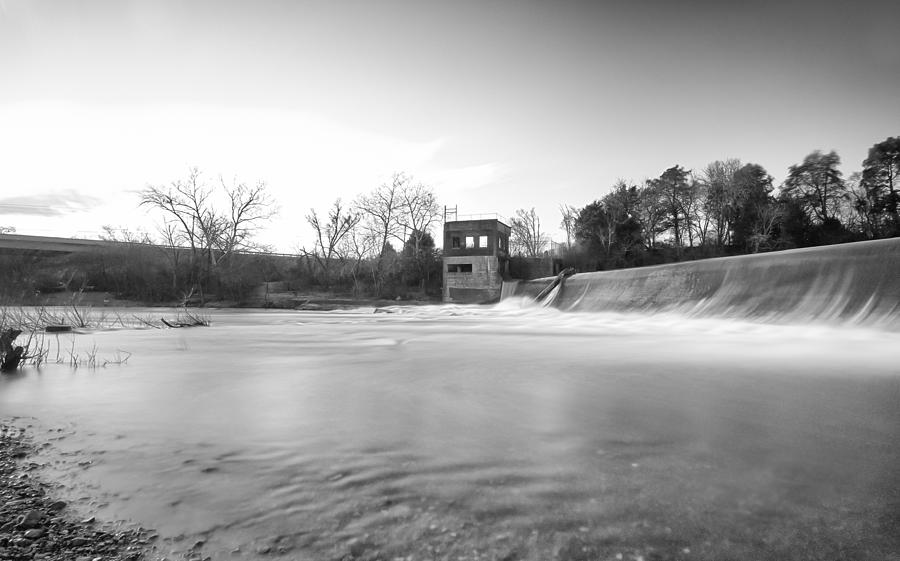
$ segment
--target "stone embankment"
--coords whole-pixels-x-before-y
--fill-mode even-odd
[[[0,423],[0,560],[87,561],[136,561],[145,558],[145,553],[156,538],[156,533],[139,528],[123,530],[107,530],[93,518],[79,519],[64,501],[57,500],[48,493],[49,486],[34,475],[39,466],[30,460],[35,450],[25,431],[16,427]]]

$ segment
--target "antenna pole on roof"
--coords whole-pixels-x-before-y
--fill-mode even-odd
[[[444,221],[445,223],[449,221],[455,221],[457,217],[457,206],[452,207],[452,208],[445,205],[444,208]]]

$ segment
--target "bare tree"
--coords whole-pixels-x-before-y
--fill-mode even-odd
[[[560,227],[566,232],[566,249],[571,250],[575,236],[576,223],[580,210],[573,206],[565,204],[567,205],[560,205],[559,209],[561,217]]]
[[[219,220],[220,228],[214,243],[219,252],[219,260],[226,258],[234,252],[240,250],[254,249],[258,247],[251,241],[253,235],[265,221],[269,219],[277,213],[277,209],[267,190],[265,182],[260,181],[252,186],[234,180],[229,188],[220,176],[221,187],[227,198],[228,204],[228,215],[222,215]]]
[[[214,203],[213,189],[204,182],[198,167],[190,168],[187,179],[173,181],[169,186],[149,186],[141,192],[141,205],[157,209],[164,214],[167,229],[172,228],[170,235],[171,240],[187,244],[190,250],[191,283],[198,285],[203,300],[204,285],[208,285],[218,264],[235,251],[249,248],[252,235],[261,227],[262,223],[276,212],[272,201],[267,194],[265,184],[261,182],[252,187],[236,182],[229,188],[220,178],[222,190],[228,207],[228,211],[219,211]]]
[[[370,193],[359,197],[354,206],[365,215],[366,227],[379,242],[379,254],[383,254],[385,246],[393,239],[403,242],[400,220],[400,207],[402,203],[401,191],[406,177],[402,174],[394,174],[391,181],[382,184]]]
[[[140,230],[135,232],[127,228],[116,228],[109,225],[102,226],[103,232],[99,236],[101,240],[121,243],[142,244],[152,244],[153,242],[149,234]]]
[[[363,265],[366,259],[376,257],[378,253],[378,244],[376,239],[366,228],[360,227],[362,223],[358,222],[342,239],[339,245],[339,252],[344,258],[348,270],[353,282],[353,293],[358,296],[361,290],[361,277],[363,273]]]
[[[391,244],[392,241],[399,242],[401,249],[411,238],[416,250],[414,254],[418,256],[424,239],[440,216],[440,208],[432,191],[424,185],[414,181],[411,176],[399,172],[393,174],[390,181],[382,184],[370,193],[357,198],[355,206],[364,216],[363,223],[369,235],[377,244],[378,257],[372,272],[377,291],[380,291],[392,261],[396,261],[396,252]]]
[[[162,237],[162,242],[165,247],[161,248],[168,261],[170,262],[172,274],[172,291],[178,290],[178,275],[180,267],[182,255],[185,253],[183,249],[183,239],[177,224],[170,220],[164,222],[162,226],[159,228],[159,232]],[[183,294],[182,300],[186,301],[191,294]]]
[[[758,253],[761,248],[768,246],[775,228],[781,218],[779,207],[766,201],[754,201],[754,205],[757,218],[753,224],[753,230],[748,240],[752,253]]]
[[[533,207],[529,210],[517,209],[516,216],[510,219],[510,245],[513,253],[527,257],[539,257],[545,250],[548,244],[548,239],[541,229],[540,220]]]
[[[0,234],[11,234],[16,232],[16,228],[11,226],[0,226]]]
[[[323,277],[323,281],[327,287],[331,282],[331,263],[336,258],[344,260],[339,250],[343,239],[354,229],[361,219],[361,215],[357,212],[345,210],[339,197],[327,213],[327,217],[324,221],[320,219],[315,209],[311,209],[310,213],[306,215],[306,220],[315,232],[316,236],[315,244],[312,252],[302,250],[305,254],[316,260]]]
[[[660,190],[653,180],[647,180],[642,188],[638,190],[637,210],[643,229],[644,244],[647,249],[655,248],[658,235],[666,230],[666,209],[662,194]]]
[[[404,228],[403,243],[407,242],[405,231],[409,229],[411,238],[414,242],[414,249],[418,254],[423,238],[428,235],[432,225],[441,217],[441,211],[433,191],[421,183],[413,183],[411,177],[404,176],[405,180],[401,183],[400,192],[400,213],[398,217],[398,223]]]
[[[168,186],[149,186],[142,191],[140,205],[156,208],[164,213],[166,222],[174,227],[178,232],[176,239],[187,243],[191,250],[192,264],[197,261],[199,252],[203,246],[203,232],[207,230],[205,223],[212,220],[211,213],[207,203],[210,194],[208,189],[201,182],[199,169],[195,167],[190,169],[187,179],[174,181]]]

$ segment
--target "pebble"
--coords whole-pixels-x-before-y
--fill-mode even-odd
[[[24,515],[19,523],[19,527],[25,529],[29,528],[33,528],[40,525],[44,517],[43,513],[35,510],[30,510]]]
[[[42,529],[31,529],[24,532],[24,537],[30,539],[37,539],[43,536],[46,532]]]
[[[47,495],[60,485],[50,486],[33,475],[29,478],[24,472],[41,466],[34,462],[20,462],[21,457],[28,457],[35,448],[24,430],[15,430],[0,422],[0,510],[0,560],[13,559],[30,559],[42,561],[139,561],[147,550],[140,542],[146,533],[118,524],[114,532],[100,530],[92,531],[86,529],[86,525],[94,523],[94,517],[79,521],[61,513],[68,512],[67,503]],[[86,505],[90,498],[79,499]],[[78,535],[88,530],[89,535]]]

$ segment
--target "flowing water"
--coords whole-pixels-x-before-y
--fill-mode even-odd
[[[160,531],[159,554],[178,555],[203,538],[203,554],[215,558],[366,559],[649,559],[896,558],[900,533],[900,391],[898,335],[892,331],[842,327],[764,324],[672,315],[576,314],[532,307],[512,298],[493,308],[444,306],[337,312],[218,312],[209,328],[117,330],[58,336],[61,349],[97,347],[100,357],[122,350],[133,354],[126,364],[93,369],[53,365],[0,379],[1,417],[31,426],[38,444],[49,443],[36,460],[49,465],[45,474],[63,485],[60,491],[99,518],[129,520]]]
[[[567,279],[564,288],[547,296],[545,303],[566,311],[675,312],[688,317],[721,317],[773,322],[851,324],[900,331],[900,238],[888,239],[787,251],[676,263],[659,266],[580,274]],[[504,294],[537,296],[547,285],[547,279],[504,285]]]

